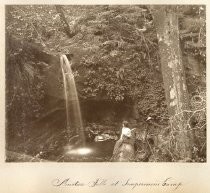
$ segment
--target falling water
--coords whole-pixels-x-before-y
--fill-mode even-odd
[[[72,129],[76,128],[77,134],[79,135],[80,139],[84,146],[85,140],[84,130],[83,126],[80,108],[76,86],[73,73],[72,72],[71,65],[66,55],[62,55],[60,58],[61,67],[62,71],[64,87],[65,100],[66,110],[67,130],[68,133],[73,130]]]

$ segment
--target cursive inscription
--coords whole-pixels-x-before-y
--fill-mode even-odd
[[[90,188],[99,187],[105,187],[105,186],[130,188],[131,190],[135,189],[139,187],[153,187],[153,188],[157,187],[161,187],[165,189],[167,188],[168,189],[174,190],[174,191],[180,188],[183,184],[182,182],[178,182],[174,179],[172,177],[168,177],[163,180],[159,180],[156,182],[154,181],[146,182],[139,180],[135,180],[131,178],[130,178],[123,180],[113,179],[115,180],[101,178],[97,178],[93,180],[87,181],[85,182],[78,179],[77,180],[70,178],[61,179],[57,178],[53,180],[52,181],[52,185],[56,187],[68,186],[71,187],[79,187],[86,186]]]
[[[88,184],[89,187],[104,186],[107,185],[107,179],[101,179],[99,178],[93,181],[90,181]]]
[[[86,184],[79,182],[81,181],[76,180],[76,181],[69,179],[71,178],[67,178],[63,180],[59,179],[55,179],[52,181],[52,185],[55,186],[83,186]]]
[[[129,186],[133,188],[131,189],[133,189],[139,186],[160,186],[160,184],[158,183],[151,183],[153,182],[147,183],[139,182],[135,182],[130,179],[129,179],[124,183],[123,182],[122,186]]]
[[[169,186],[174,187],[174,190],[177,190],[181,185],[182,187],[182,183],[180,182],[176,183],[178,182],[173,182],[171,177],[170,177],[165,180],[164,181],[162,184],[162,186],[167,186],[165,187]]]

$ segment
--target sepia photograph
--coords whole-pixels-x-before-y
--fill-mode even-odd
[[[5,162],[162,162],[207,163],[206,106],[206,5],[178,5],[135,4],[127,5],[105,5],[31,4],[5,5],[5,136]]]

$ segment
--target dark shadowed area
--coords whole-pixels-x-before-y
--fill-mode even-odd
[[[40,5],[6,5],[6,12],[6,97],[6,162],[40,162],[44,161],[61,162],[107,162],[111,161],[154,162],[206,162],[206,17],[206,7],[201,5]],[[122,121],[127,121],[129,126],[122,125]]]

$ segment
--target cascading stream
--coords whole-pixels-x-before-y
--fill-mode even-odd
[[[85,144],[85,139],[84,130],[81,113],[79,100],[78,97],[75,81],[73,73],[71,67],[71,65],[66,55],[61,55],[60,57],[60,61],[63,78],[64,90],[65,100],[66,112],[66,116],[67,130],[68,134],[75,128],[83,145]]]

